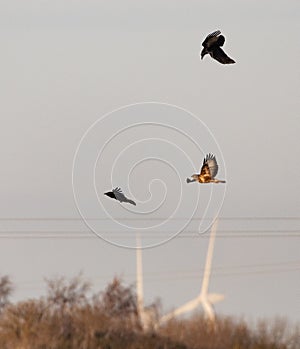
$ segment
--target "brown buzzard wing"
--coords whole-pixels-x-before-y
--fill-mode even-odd
[[[215,156],[209,153],[204,159],[200,174],[200,178],[204,181],[202,182],[208,182],[212,179],[214,179],[218,171],[218,165]]]

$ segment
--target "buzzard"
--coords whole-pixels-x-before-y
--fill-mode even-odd
[[[136,206],[136,203],[134,201],[127,198],[126,197],[123,193],[121,189],[122,188],[117,187],[116,188],[109,192],[104,193],[104,194],[113,199],[115,199],[122,203],[122,202],[129,203],[135,206]]]
[[[201,60],[206,54],[210,54],[211,57],[219,62],[223,64],[230,64],[235,63],[235,61],[226,55],[226,53],[222,50],[221,45],[222,47],[225,41],[225,37],[222,35],[220,30],[217,30],[208,35],[202,44],[203,48],[201,52]]]
[[[191,177],[192,179],[187,178],[187,183],[197,181],[200,183],[225,183],[225,180],[219,180],[214,177],[217,175],[218,169],[218,165],[215,156],[209,153],[204,159],[200,174],[193,174]]]

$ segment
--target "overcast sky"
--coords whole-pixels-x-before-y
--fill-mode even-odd
[[[212,217],[220,210],[220,217],[273,217],[268,220],[221,220],[219,226],[220,233],[240,230],[261,231],[261,238],[217,238],[213,265],[217,268],[209,286],[212,291],[226,294],[226,300],[216,306],[216,312],[254,317],[281,315],[300,320],[299,235],[291,238],[287,232],[300,230],[299,148],[299,70],[300,48],[298,39],[300,6],[298,1],[155,1],[40,1],[2,0],[0,13],[1,61],[1,160],[1,218],[81,218],[78,209],[86,216],[104,219],[91,227],[113,243],[133,246],[136,228],[149,227],[150,218],[176,218],[151,231],[151,239],[145,245],[157,244],[182,229],[198,231],[199,221],[186,225],[191,217]],[[116,274],[121,275],[127,283],[135,280],[135,251],[114,246],[100,239],[26,239],[1,238],[0,251],[1,274],[10,274],[16,284],[14,300],[37,296],[44,293],[43,278],[62,274],[70,277],[81,270],[99,290]],[[161,296],[165,309],[178,306],[198,294],[208,239],[177,238],[161,246],[144,251],[145,296],[148,301]],[[1,231],[84,231],[89,236],[94,236],[82,221],[12,221],[1,220]],[[220,166],[218,177],[227,181],[226,186],[201,188],[196,184],[186,185],[185,178],[199,169],[206,152],[215,153]],[[219,28],[226,37],[224,50],[238,63],[224,66],[206,56],[203,61],[198,60],[201,43],[206,35]],[[138,203],[137,208],[121,207],[101,194],[117,184]],[[75,159],[75,195],[79,192],[79,202],[75,203],[72,185],[73,161],[77,149],[79,157]],[[124,227],[125,220],[146,217],[144,225],[131,221],[128,228]],[[278,237],[265,237],[266,231],[286,233]],[[164,104],[133,104],[152,101]],[[99,151],[111,139],[104,152]],[[281,216],[299,219],[281,220]]]

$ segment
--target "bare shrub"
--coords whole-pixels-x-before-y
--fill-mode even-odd
[[[46,298],[10,304],[6,301],[0,319],[0,349],[7,349],[174,349],[300,349],[300,331],[299,326],[291,326],[284,318],[276,318],[271,321],[262,320],[253,325],[249,325],[245,320],[229,317],[218,317],[214,325],[203,318],[200,313],[196,313],[190,317],[183,319],[171,320],[156,330],[146,332],[142,330],[138,317],[136,294],[131,286],[124,286],[119,278],[115,278],[109,283],[104,291],[89,299],[86,294],[89,289],[89,284],[83,281],[80,274],[72,279],[58,278],[47,281],[48,291]],[[150,314],[158,311],[159,306],[157,302],[144,309],[145,313]]]
[[[263,320],[258,322],[256,326],[252,329],[244,320],[228,317],[218,318],[214,327],[211,327],[209,323],[200,315],[196,314],[190,318],[182,320],[172,320],[159,330],[160,335],[167,337],[180,342],[192,349],[295,349],[299,348],[300,338],[299,326],[292,327],[285,319],[276,319],[272,321]]]
[[[132,286],[127,287],[123,285],[121,279],[115,277],[112,281],[100,295],[100,305],[105,313],[111,316],[116,317],[127,317],[131,314],[137,315],[137,308],[136,297],[134,292]]]
[[[77,312],[88,305],[87,292],[90,288],[90,284],[83,280],[81,273],[76,276],[68,280],[67,278],[61,277],[50,279],[46,279],[47,287],[47,295],[46,299],[51,316],[48,326],[49,340],[54,349],[58,344],[64,348],[72,347],[76,332],[76,325],[75,321]]]
[[[110,320],[110,330],[113,331],[118,329],[120,332],[130,330],[134,330],[138,329],[139,325],[136,296],[132,286],[124,286],[121,279],[116,276],[107,286],[104,291],[99,293],[98,295],[94,297],[95,305],[99,310],[100,312],[105,314]]]
[[[70,310],[75,307],[81,306],[87,303],[87,298],[86,293],[90,288],[90,284],[82,280],[82,276],[81,273],[69,280],[63,277],[60,277],[52,279],[46,279],[47,287],[47,300],[52,307],[63,312]]]
[[[40,340],[43,336],[43,323],[45,320],[44,316],[46,316],[47,309],[43,301],[30,300],[25,302],[21,302],[16,305],[11,305],[7,306],[3,313],[0,323],[2,341],[4,340],[7,348],[17,349],[15,348],[30,349],[38,347]]]
[[[3,310],[9,303],[9,298],[11,295],[13,290],[13,286],[9,276],[5,275],[0,278],[0,315]]]

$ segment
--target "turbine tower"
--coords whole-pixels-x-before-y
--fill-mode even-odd
[[[139,320],[143,330],[146,331],[150,329],[154,325],[154,321],[155,315],[151,309],[152,308],[144,308],[143,283],[142,258],[142,248],[139,233],[136,236],[136,283],[137,305],[137,311]]]
[[[171,312],[161,317],[158,324],[162,324],[167,321],[175,317],[193,310],[201,304],[204,310],[205,315],[210,322],[215,322],[215,311],[212,305],[224,299],[224,295],[212,293],[208,293],[208,288],[211,271],[212,258],[213,254],[214,246],[218,220],[216,219],[213,224],[211,230],[204,271],[201,290],[197,297]]]

